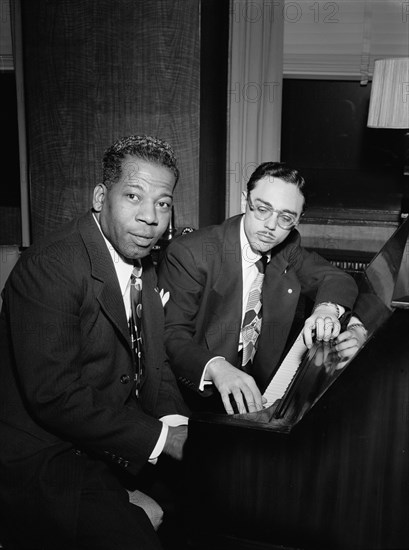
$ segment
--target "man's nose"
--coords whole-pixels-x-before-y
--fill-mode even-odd
[[[265,227],[270,230],[275,230],[277,226],[278,222],[278,214],[277,212],[273,212],[271,216],[265,221]]]
[[[158,220],[157,217],[157,213],[154,202],[143,200],[140,204],[137,212],[135,216],[137,220],[142,221],[148,224],[156,224]]]

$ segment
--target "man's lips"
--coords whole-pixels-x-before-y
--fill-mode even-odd
[[[136,234],[131,233],[132,240],[139,246],[142,247],[147,247],[151,244],[154,237],[150,235],[146,235]]]
[[[271,243],[275,241],[275,236],[267,233],[261,232],[257,232],[257,235],[260,241],[267,243]]]

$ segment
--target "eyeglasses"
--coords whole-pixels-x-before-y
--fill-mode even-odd
[[[273,214],[273,213],[277,213],[277,223],[280,228],[287,230],[291,229],[297,225],[299,221],[296,216],[290,213],[285,212],[269,207],[261,205],[257,206],[253,205],[249,196],[248,195],[247,200],[250,209],[258,220],[265,221],[269,219]]]

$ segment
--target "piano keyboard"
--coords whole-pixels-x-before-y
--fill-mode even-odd
[[[296,373],[304,354],[307,350],[307,347],[305,346],[301,331],[294,343],[285,357],[276,373],[265,391],[263,395],[268,401],[263,405],[266,408],[272,405],[277,399],[281,399]]]

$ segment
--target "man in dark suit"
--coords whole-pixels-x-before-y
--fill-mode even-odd
[[[345,357],[357,352],[360,330],[355,319],[355,333],[347,331],[340,335],[340,317],[350,312],[357,295],[356,284],[350,276],[332,266],[321,257],[302,248],[296,227],[304,210],[304,180],[296,170],[291,170],[281,163],[267,162],[259,166],[250,178],[242,204],[244,215],[231,218],[220,225],[204,228],[175,240],[169,247],[159,273],[160,286],[171,295],[165,309],[165,340],[171,365],[180,382],[202,396],[209,397],[217,388],[226,412],[233,413],[232,398],[239,412],[262,410],[263,404],[262,393],[278,366],[293,322],[300,293],[308,294],[315,302],[314,312],[305,322],[303,334],[307,347],[311,347],[313,336],[319,340],[337,339],[337,352]],[[247,308],[253,296],[253,286],[262,271],[262,290],[257,307]],[[253,335],[250,361],[245,332],[250,328]],[[206,409],[213,400],[201,400],[199,408]],[[249,309],[257,314],[251,317],[253,325],[247,323]],[[262,257],[263,268],[256,267]]]
[[[24,548],[59,549],[160,549],[159,540],[143,509],[132,504],[122,482],[127,476],[135,479],[148,462],[155,462],[162,452],[180,460],[187,435],[186,408],[166,359],[163,341],[163,306],[150,251],[169,224],[173,193],[179,175],[174,153],[166,142],[145,135],[121,139],[106,151],[103,161],[103,183],[96,185],[93,197],[93,210],[73,221],[24,252],[6,284],[0,323],[0,441],[0,524]],[[137,323],[131,313],[131,276],[142,288],[142,302],[136,306],[141,322],[137,334],[142,346],[133,350],[128,320]]]

